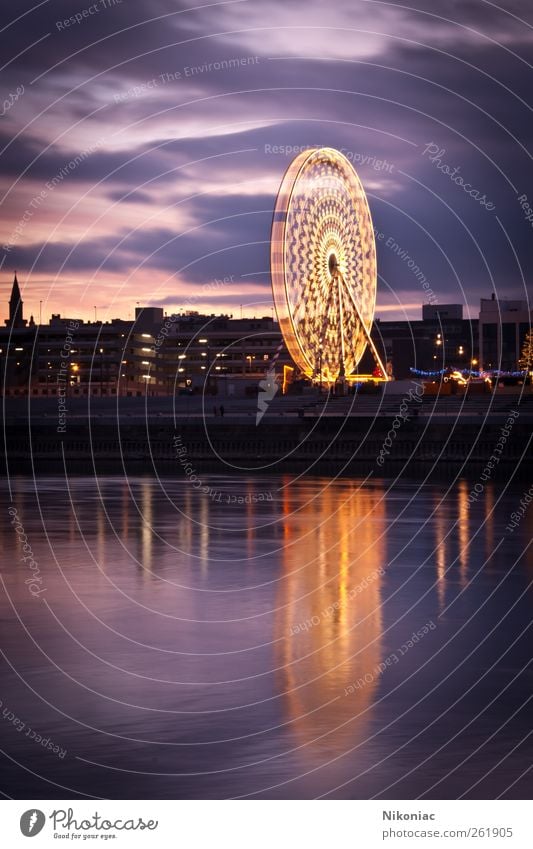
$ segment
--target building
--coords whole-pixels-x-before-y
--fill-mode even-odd
[[[23,310],[23,305],[16,272],[15,272],[9,300],[9,316],[5,321],[6,328],[0,328],[0,361],[2,365],[1,376],[2,393],[8,393],[11,389],[15,395],[23,391],[24,387],[28,387],[31,375],[31,353],[35,336],[35,327],[32,316],[29,323],[24,319]]]
[[[32,317],[28,323],[23,316],[23,303],[16,273],[9,300],[9,316],[0,332],[0,358],[2,395],[128,396],[167,395],[204,391],[208,394],[239,395],[256,392],[260,381],[275,363],[278,375],[291,362],[278,325],[271,316],[235,319],[227,315],[202,315],[194,311],[179,311],[171,315],[156,307],[138,307],[133,322],[117,318],[107,322],[88,321],[53,314],[48,324],[35,325]],[[526,303],[521,301],[482,300],[479,319],[464,319],[462,304],[423,305],[421,321],[374,321],[372,337],[382,360],[396,379],[411,378],[413,369],[431,373],[446,369],[489,369],[515,370],[523,341],[531,322]],[[373,374],[375,367],[374,358],[368,348],[358,367],[359,374]]]
[[[422,320],[408,321],[388,321],[376,320],[372,333],[376,345],[384,358],[392,364],[392,371],[396,379],[406,379],[412,375],[411,369],[429,372],[438,371],[442,369],[479,369],[479,356],[478,323],[476,319],[463,319],[463,308],[461,304],[443,304],[441,305],[423,305],[422,310]]]
[[[422,320],[437,322],[452,320],[459,321],[463,320],[463,304],[445,304],[441,305],[435,304],[424,304],[422,307]]]
[[[153,339],[147,338],[147,344],[152,344],[156,354],[153,365],[155,381],[158,393],[169,394],[178,391],[204,391],[208,393],[241,394],[248,385],[256,386],[270,368],[275,359],[278,371],[291,362],[284,346],[278,324],[270,317],[234,319],[226,315],[204,315],[190,311],[165,317],[159,327],[153,329]]]
[[[518,369],[518,360],[527,331],[531,328],[531,314],[526,301],[496,299],[494,293],[491,299],[481,299],[479,318],[480,360],[483,369],[513,372]]]
[[[92,395],[96,396],[117,395],[120,371],[125,348],[129,340],[133,322],[114,319],[109,322],[86,322],[76,318],[66,318],[56,314],[51,317],[49,324],[38,326],[36,334],[34,359],[32,367],[31,395],[56,395],[59,386],[63,386],[68,396]]]
[[[28,323],[23,316],[23,303],[20,291],[16,272],[15,271],[11,294],[9,301],[9,318],[5,320],[6,326],[12,330],[25,328]],[[31,316],[29,326],[33,326],[34,324],[33,316]]]
[[[190,311],[167,316],[161,308],[141,307],[136,309],[134,322],[117,318],[107,322],[87,322],[75,317],[69,318],[54,313],[48,324],[35,325],[32,318],[28,324],[23,318],[23,304],[16,275],[9,303],[9,316],[0,332],[0,358],[2,393],[7,396],[117,396],[165,395],[206,391],[213,394],[238,395],[253,391],[275,360],[279,371],[290,361],[281,339],[279,327],[272,317],[233,319],[227,315],[209,316]]]

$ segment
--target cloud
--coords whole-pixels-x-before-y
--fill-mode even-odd
[[[94,275],[106,293],[104,276],[115,285],[127,279],[130,300],[144,300],[152,293],[148,280],[175,290],[161,297],[177,298],[215,277],[232,276],[244,286],[250,280],[269,297],[268,248],[271,213],[279,183],[295,149],[311,145],[335,146],[350,156],[367,190],[376,227],[400,245],[425,273],[440,301],[465,297],[472,303],[495,287],[499,295],[520,296],[533,271],[532,234],[516,200],[519,194],[533,198],[529,147],[532,131],[528,102],[532,35],[529,4],[512,0],[503,11],[492,5],[453,1],[421,2],[416,10],[370,0],[342,0],[326,7],[318,0],[239,2],[219,5],[161,0],[150,4],[129,0],[62,28],[56,25],[76,13],[70,1],[37,7],[9,29],[10,57],[26,51],[4,69],[6,89],[24,85],[25,92],[0,121],[1,239],[7,240],[37,193],[85,149],[92,150],[46,198],[4,261],[32,275],[36,286],[60,273],[68,279],[69,296]],[[388,309],[395,299],[411,304],[419,288],[404,260],[379,245],[380,300]],[[491,215],[422,153],[430,141],[443,150],[442,160],[493,201],[497,210]],[[32,8],[22,3],[17,15]]]

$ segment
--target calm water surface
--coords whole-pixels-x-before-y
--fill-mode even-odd
[[[526,516],[512,534],[504,529],[528,484],[487,486],[476,504],[467,499],[475,480],[426,485],[373,480],[274,477],[234,478],[206,475],[202,482],[211,492],[196,492],[187,481],[109,478],[40,479],[16,478],[2,487],[2,668],[0,736],[3,751],[2,790],[7,796],[23,798],[107,797],[124,798],[312,798],[383,798],[530,797],[533,787],[531,718],[533,714],[531,529]],[[32,574],[7,510],[14,507],[39,570],[39,595],[30,592]]]

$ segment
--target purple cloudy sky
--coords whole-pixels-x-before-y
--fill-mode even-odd
[[[239,314],[271,314],[268,241],[275,194],[291,156],[283,152],[285,146],[329,145],[344,150],[353,159],[368,194],[375,227],[384,236],[378,245],[379,280],[377,316],[417,318],[426,295],[409,262],[410,258],[426,277],[438,302],[463,302],[476,314],[480,297],[524,297],[533,272],[533,222],[527,222],[525,202],[533,205],[532,167],[533,9],[530,0],[507,0],[501,5],[483,0],[415,0],[414,5],[370,0],[261,0],[209,3],[186,0],[47,0],[33,4],[20,0],[2,17],[2,74],[0,246],[3,318],[13,270],[17,268],[27,312],[37,313],[42,299],[44,319],[52,312],[90,318],[98,307],[98,319],[131,316],[136,303]],[[424,152],[431,143],[444,163],[467,183],[473,197]]]

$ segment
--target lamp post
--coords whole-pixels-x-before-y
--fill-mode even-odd
[[[444,352],[443,341],[441,333],[438,333],[435,342],[435,353],[433,359],[438,361],[435,364],[435,371],[439,371],[439,362],[440,364],[440,369],[444,369]],[[442,374],[441,379],[442,381]]]
[[[320,345],[319,350],[319,394],[321,397],[322,393],[322,359],[323,347],[324,346]]]

